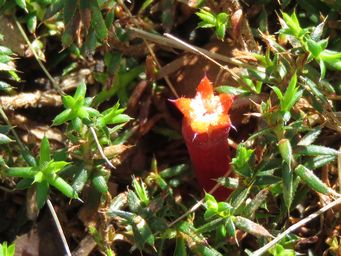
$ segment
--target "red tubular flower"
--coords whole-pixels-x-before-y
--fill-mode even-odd
[[[182,125],[182,132],[195,172],[196,178],[203,189],[208,192],[216,185],[216,179],[225,175],[229,168],[229,164],[231,159],[230,152],[227,140],[229,131],[231,124],[228,112],[232,104],[232,97],[227,94],[214,95],[213,88],[209,79],[205,76],[198,86],[196,94],[194,98],[180,98],[175,100],[175,104],[179,110],[183,113],[184,117]],[[220,186],[213,194],[219,200],[225,200],[232,190]]]

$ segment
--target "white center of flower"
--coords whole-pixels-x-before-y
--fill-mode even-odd
[[[207,99],[203,99],[201,94],[199,93],[194,97],[196,98],[192,99],[190,104],[191,110],[191,119],[194,121],[208,123],[213,124],[211,125],[216,124],[219,120],[220,115],[223,113],[223,108],[220,102],[220,100],[218,96],[214,96]]]

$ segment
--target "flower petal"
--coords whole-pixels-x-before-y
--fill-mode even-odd
[[[206,75],[201,81],[198,86],[197,91],[197,95],[199,92],[202,96],[202,98],[206,99],[212,97],[213,97],[213,86],[211,84],[210,80],[209,80]]]
[[[213,87],[209,79],[205,76],[201,81],[198,86],[196,96],[193,98],[188,98],[182,97],[178,99],[173,101],[178,109],[182,112],[186,121],[190,125],[192,130],[197,134],[206,133],[210,133],[216,129],[227,129],[227,132],[231,124],[228,112],[232,104],[233,100],[232,96],[228,94],[214,95]]]
[[[175,104],[178,109],[182,112],[185,117],[186,118],[190,118],[191,106],[190,108],[191,100],[192,99],[182,97],[174,101]]]
[[[220,101],[225,113],[227,113],[229,110],[232,104],[233,100],[233,98],[228,94],[220,94],[219,97],[220,97]]]

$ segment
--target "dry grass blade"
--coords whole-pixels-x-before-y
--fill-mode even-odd
[[[238,81],[240,78],[237,74],[230,69],[228,67],[224,66],[214,59],[206,54],[207,50],[203,51],[203,49],[198,49],[195,47],[191,45],[172,35],[167,33],[166,33],[164,35],[172,39],[180,44],[183,44],[186,48],[191,50],[196,53],[206,58],[218,66],[222,69],[227,71],[227,72],[231,74],[231,75],[234,80]]]
[[[168,34],[165,34],[165,36],[162,36],[150,33],[140,29],[135,28],[131,28],[129,29],[133,32],[133,36],[146,39],[153,42],[167,47],[179,49],[187,51],[194,53],[196,53],[200,52],[213,59],[217,60],[237,66],[242,66],[243,64],[242,62],[234,58],[231,58],[218,53],[214,53],[202,48],[194,46],[188,47],[182,40],[180,43],[179,39],[175,38],[175,37]],[[169,36],[171,38],[166,38]]]
[[[93,127],[89,127],[90,130],[92,134],[95,141],[97,147],[99,151],[101,156],[105,161],[112,169],[117,169],[113,165],[105,155],[103,150],[98,140],[97,135]]]
[[[300,227],[304,225],[328,210],[336,206],[337,205],[341,204],[341,198],[338,198],[338,199],[328,204],[322,208],[303,219],[290,227],[282,233],[280,234],[274,239],[267,244],[251,254],[254,256],[260,256],[267,252],[267,250],[268,250],[286,236]]]
[[[47,203],[48,206],[55,223],[58,230],[59,236],[60,234],[61,240],[62,240],[66,255],[70,256],[72,255],[70,250],[66,239],[60,223],[58,218],[51,201],[48,198]]]

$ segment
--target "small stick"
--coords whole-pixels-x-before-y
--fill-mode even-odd
[[[105,155],[103,150],[99,142],[95,131],[93,127],[89,127],[90,130],[92,134],[95,141],[97,147],[99,151],[101,156],[105,161],[111,168],[116,169]]]
[[[172,48],[188,51],[195,53],[201,52],[214,59],[222,61],[230,64],[236,66],[241,66],[245,65],[244,63],[234,58],[231,58],[221,54],[213,52],[211,52],[205,49],[196,46],[192,46],[192,48],[187,47],[182,41],[181,43],[173,38],[169,39],[166,33],[165,36],[162,36],[155,34],[136,28],[132,27],[128,29],[131,30],[134,37],[143,38],[147,40],[151,41],[157,44]]]
[[[231,77],[237,81],[239,81],[240,77],[234,72],[229,68],[221,64],[217,61],[202,51],[202,49],[198,49],[195,47],[189,44],[174,36],[170,34],[167,33],[163,34],[167,37],[172,39],[181,44],[182,44],[189,49],[202,56],[209,60],[221,68],[225,70],[233,76]]]
[[[94,249],[97,245],[97,244],[92,235],[88,234],[80,241],[78,247],[72,253],[73,256],[88,256]]]
[[[291,226],[286,230],[282,233],[280,234],[274,239],[256,251],[251,254],[254,256],[259,256],[263,255],[263,254],[287,235],[292,232],[299,228],[325,212],[330,209],[339,204],[341,204],[341,197],[323,207],[317,211],[311,214],[305,218]]]
[[[334,100],[341,101],[341,95],[330,95],[332,96],[328,96],[326,97],[330,100]]]
[[[72,256],[72,255],[70,250],[66,239],[62,228],[57,215],[55,211],[51,201],[48,198],[47,203],[48,207],[54,220],[56,226],[61,239],[64,246],[65,251],[67,256]]]

